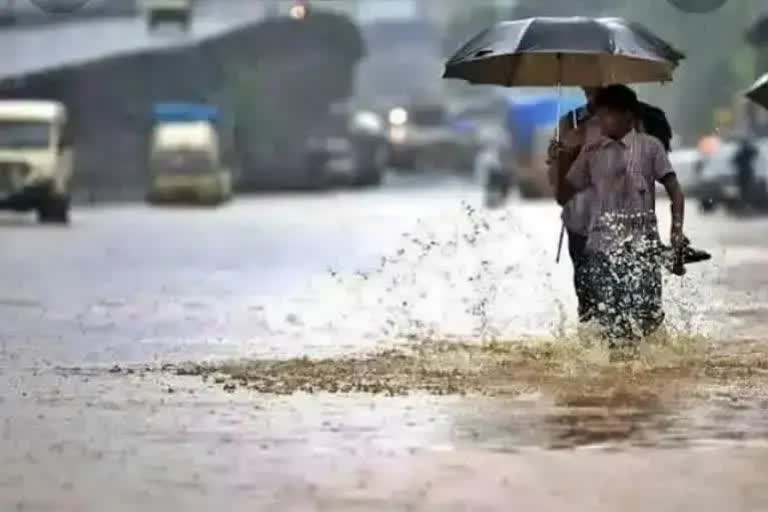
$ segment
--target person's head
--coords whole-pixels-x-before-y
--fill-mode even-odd
[[[624,85],[611,85],[601,89],[596,96],[594,102],[594,108],[599,120],[603,135],[617,139],[622,137],[633,128],[634,117],[638,101],[635,91]]]
[[[582,89],[587,101],[587,105],[592,105],[598,92],[602,89],[596,86],[583,86]]]

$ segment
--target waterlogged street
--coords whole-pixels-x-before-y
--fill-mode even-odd
[[[309,510],[357,511],[648,510],[748,511],[768,509],[768,364],[765,320],[768,310],[766,221],[702,215],[690,204],[687,232],[696,245],[713,252],[713,261],[691,267],[686,278],[667,277],[668,327],[633,360],[615,360],[586,333],[575,331],[569,262],[554,263],[559,223],[555,205],[511,200],[505,211],[483,211],[478,191],[455,181],[393,184],[374,191],[239,199],[220,209],[151,208],[140,205],[82,207],[68,229],[41,227],[27,218],[0,217],[0,443],[0,510],[110,511]],[[667,231],[667,202],[658,206]]]

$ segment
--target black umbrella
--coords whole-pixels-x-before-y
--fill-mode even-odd
[[[674,70],[684,55],[639,24],[615,18],[560,17],[540,17],[503,22],[483,31],[462,47],[446,64],[443,78],[459,78],[474,84],[492,84],[506,86],[599,86],[618,83],[659,82],[671,81]]]
[[[745,94],[747,98],[767,109],[768,109],[768,73],[766,73],[755,82]]]

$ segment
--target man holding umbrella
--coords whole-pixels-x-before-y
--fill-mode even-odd
[[[560,119],[558,129],[561,141],[553,139],[550,144],[547,163],[550,183],[553,187],[557,186],[559,176],[568,169],[584,144],[594,143],[602,136],[598,119],[594,114],[594,98],[601,88],[595,87],[584,87],[583,90],[587,101],[586,105],[570,112]],[[584,191],[576,196],[563,207],[562,220],[568,236],[568,249],[574,272],[573,281],[578,303],[578,316],[580,321],[585,322],[592,319],[595,305],[588,294],[589,288],[586,281],[585,251],[589,218],[591,191]]]

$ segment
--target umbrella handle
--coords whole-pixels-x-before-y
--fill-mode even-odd
[[[557,89],[557,93],[558,97],[557,104],[556,129],[556,139],[558,143],[561,141],[560,124],[562,96],[562,82],[561,77],[562,71],[561,60],[562,56],[558,52],[557,56],[558,62],[558,72],[560,80],[558,80]],[[562,222],[559,237],[555,263],[559,264],[561,255],[565,228],[564,224]]]

